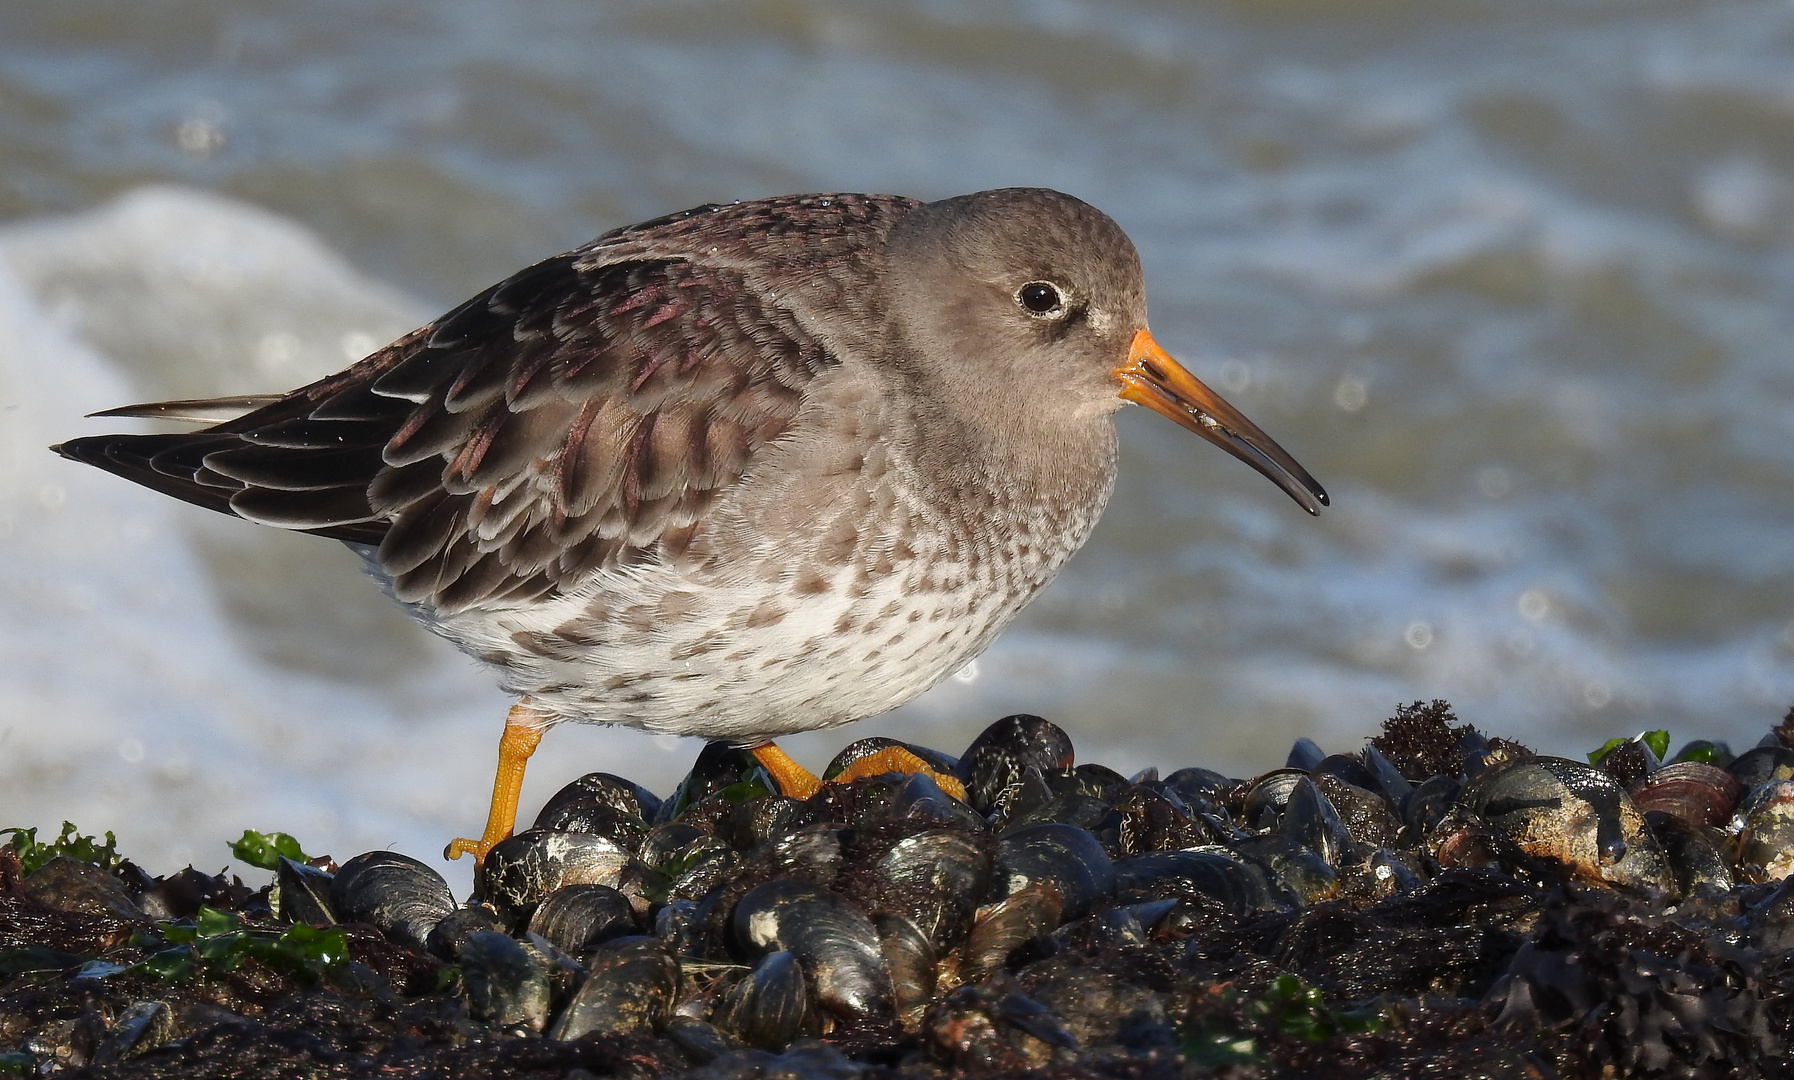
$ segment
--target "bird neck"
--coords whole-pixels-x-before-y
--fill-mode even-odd
[[[917,465],[928,475],[949,478],[940,490],[959,503],[959,509],[986,507],[990,513],[1013,518],[1049,517],[1049,523],[1083,532],[1093,525],[1113,487],[1118,452],[1115,428],[1109,413],[1086,416],[1055,414],[1034,401],[1007,401],[999,391],[980,400],[983,407],[961,411],[937,400],[929,415],[918,416]]]

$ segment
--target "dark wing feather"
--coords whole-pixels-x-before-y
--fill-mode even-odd
[[[680,554],[716,499],[742,476],[757,450],[787,429],[810,379],[834,360],[793,318],[736,272],[674,258],[639,258],[609,265],[574,252],[538,263],[347,370],[239,417],[192,434],[88,437],[63,444],[58,451],[193,503],[256,521],[376,545],[399,599],[427,604],[442,612],[552,593],[592,571]]]

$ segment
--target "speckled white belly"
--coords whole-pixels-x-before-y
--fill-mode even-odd
[[[766,550],[715,571],[654,565],[607,573],[575,592],[511,609],[467,611],[432,623],[432,628],[498,668],[501,685],[559,719],[627,725],[658,732],[751,741],[848,722],[889,710],[913,698],[975,658],[1051,578],[1089,532],[1101,503],[1075,514],[962,537],[965,521],[952,526],[906,513],[882,530],[863,529],[851,557],[831,564],[819,556],[827,529],[814,530],[815,544],[792,543],[786,551]],[[993,536],[1016,541],[1024,550],[1005,550]],[[1029,541],[1041,534],[1057,541],[1040,548]]]

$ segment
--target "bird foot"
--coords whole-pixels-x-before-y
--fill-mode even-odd
[[[894,773],[906,775],[921,773],[928,775],[945,793],[963,801],[966,789],[956,776],[936,771],[926,761],[902,747],[891,746],[855,760],[840,773],[827,779],[827,783],[846,783],[857,779]],[[774,743],[765,743],[749,751],[771,776],[783,794],[804,800],[815,794],[824,782],[798,764]]]

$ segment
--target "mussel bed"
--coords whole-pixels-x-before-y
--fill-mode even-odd
[[[392,852],[280,862],[273,885],[257,890],[192,868],[158,878],[129,863],[60,855],[26,873],[13,847],[0,848],[0,1076],[940,1077],[1035,1073],[1064,1077],[1786,1077],[1794,1068],[1794,714],[1744,754],[1697,742],[1663,762],[1647,738],[1619,743],[1594,764],[1547,757],[1457,723],[1445,702],[1413,703],[1355,754],[1328,754],[1302,739],[1280,769],[1243,781],[1194,766],[1129,776],[1075,761],[1067,734],[1036,716],[999,719],[959,757],[908,747],[967,791],[961,800],[925,773],[830,783],[808,801],[779,796],[748,754],[714,743],[665,800],[614,774],[591,773],[557,793],[530,827],[490,851],[464,904],[425,862]],[[828,772],[892,743],[868,738],[846,748]]]

